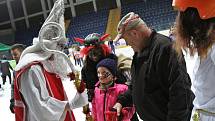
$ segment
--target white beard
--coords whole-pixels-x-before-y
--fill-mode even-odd
[[[54,59],[52,60],[48,60],[46,65],[48,69],[48,71],[56,74],[60,76],[61,78],[62,79],[67,78],[67,75],[70,71],[71,73],[71,70],[68,64],[67,59],[66,61],[64,57],[63,56],[63,55],[56,53],[54,55]]]

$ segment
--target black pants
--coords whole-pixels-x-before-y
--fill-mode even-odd
[[[11,85],[11,74],[7,74],[7,75],[2,75],[3,85],[4,85],[6,81],[6,78],[8,75],[10,83]]]

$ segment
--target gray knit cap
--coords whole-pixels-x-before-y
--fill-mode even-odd
[[[112,41],[117,41],[121,38],[124,33],[125,32],[133,28],[134,28],[141,23],[145,24],[145,22],[138,16],[140,15],[133,13],[135,12],[131,12],[127,14],[120,20],[119,24],[118,22],[117,30],[118,34],[114,40]]]

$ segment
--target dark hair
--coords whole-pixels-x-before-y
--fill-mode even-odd
[[[13,50],[17,49],[21,52],[25,49],[25,45],[21,44],[14,44],[13,46],[12,44],[11,50]]]
[[[91,66],[95,67],[97,63],[104,58],[105,58],[105,56],[101,47],[100,46],[96,46],[98,47],[93,48],[89,51],[93,52],[92,51],[96,52],[94,51],[101,52],[102,55],[101,56],[100,60],[98,60],[98,62],[94,62],[94,61],[90,59],[89,54],[87,55],[85,60],[84,65],[85,65],[90,68],[91,68]]]
[[[201,57],[206,57],[208,50],[212,45],[214,42],[213,38],[214,39],[215,39],[213,34],[214,34],[212,30],[214,30],[215,26],[215,18],[205,19],[205,20],[200,18],[198,11],[196,8],[188,8],[183,12],[179,12],[179,13],[176,20],[177,21],[176,26],[176,33],[177,31],[176,38],[176,43],[175,45],[177,52],[181,53],[181,48],[188,48],[192,56],[194,53],[196,50]]]

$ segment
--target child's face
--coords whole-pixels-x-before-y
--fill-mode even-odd
[[[97,73],[100,83],[104,84],[108,84],[109,82],[114,80],[114,77],[110,71],[105,67],[98,67],[97,72]]]

